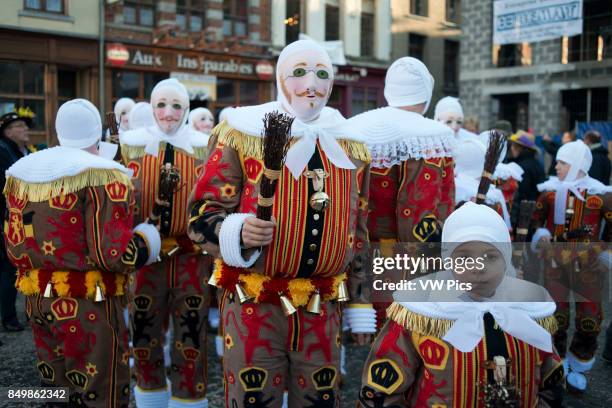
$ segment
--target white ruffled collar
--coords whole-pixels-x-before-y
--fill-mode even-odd
[[[555,176],[551,176],[548,180],[537,185],[538,191],[542,192],[547,191],[558,191],[559,189],[573,187],[582,190],[586,190],[588,194],[603,194],[612,192],[612,186],[607,186],[599,181],[588,176],[579,179],[573,182],[564,182],[560,180]]]
[[[494,179],[507,180],[510,178],[512,178],[517,181],[522,181],[523,177],[524,171],[516,162],[512,162],[510,163],[499,163],[496,167],[493,177]]]
[[[329,160],[337,167],[347,169],[355,169],[355,166],[339,144],[338,139],[348,139],[356,141],[361,141],[346,125],[347,121],[336,109],[325,107],[321,112],[318,118],[310,122],[305,123],[295,117],[291,130],[291,136],[298,140],[288,150],[286,157],[285,164],[295,179],[299,178],[314,153],[317,140]],[[229,126],[241,132],[252,136],[261,137],[264,132],[263,119],[265,114],[275,111],[285,112],[280,102],[271,102],[265,104],[247,107],[236,108],[228,113],[227,122]]]
[[[14,164],[6,171],[6,175],[23,181],[27,183],[47,183],[65,177],[74,176],[91,169],[117,170],[130,176],[130,171],[125,167],[114,161],[92,154],[80,149],[61,146],[57,146],[52,148],[42,150],[23,157]]]
[[[347,121],[350,128],[350,133],[365,141],[370,151],[372,158],[372,166],[380,168],[393,166],[401,163],[409,159],[425,159],[441,157],[450,157],[456,141],[451,129],[439,122],[426,118],[419,114],[392,107],[383,107],[354,116]]]
[[[204,139],[201,133],[193,131],[188,125],[182,125],[180,129],[173,135],[168,135],[162,132],[157,125],[148,127],[131,130],[126,132],[120,136],[120,143],[123,145],[145,147],[145,152],[157,157],[159,150],[159,146],[161,142],[166,142],[190,154],[194,153],[193,147],[198,147],[205,146],[207,142],[203,143],[200,139]]]
[[[460,173],[455,173],[455,202],[459,203],[463,201],[467,202],[475,198],[478,192],[479,181]],[[510,228],[511,224],[510,216],[503,192],[492,184],[491,184],[485,198],[485,204],[495,205],[498,204],[502,207],[502,215],[507,226]]]
[[[514,301],[495,301],[496,296],[493,297],[494,301],[475,302],[471,301],[431,302],[403,302],[401,292],[394,292],[394,298],[397,303],[409,311],[429,318],[449,320],[453,322],[452,326],[442,338],[463,352],[470,352],[475,348],[484,336],[484,326],[483,317],[485,313],[490,313],[502,330],[519,339],[537,348],[547,352],[552,352],[552,335],[534,320],[542,319],[552,316],[557,307],[546,291],[541,288],[542,301],[528,301],[524,302]],[[507,285],[506,291],[512,290],[511,286],[517,286],[516,290],[526,290],[526,285],[533,289],[536,285],[514,278],[505,277],[500,286]]]

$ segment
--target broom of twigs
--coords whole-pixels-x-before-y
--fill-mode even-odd
[[[119,142],[118,135],[119,137],[119,130],[117,121],[114,112],[107,112],[106,114],[106,118],[107,126],[109,130],[109,140],[111,143],[118,144]]]
[[[535,212],[536,202],[529,200],[522,200],[520,203],[517,227],[515,233],[515,242],[524,244],[528,235],[532,217],[534,210]],[[524,245],[519,245],[518,248],[514,248],[513,253],[513,264],[518,270],[522,270],[524,258],[523,259]]]
[[[504,135],[500,132],[496,130],[491,130],[489,136],[489,142],[485,157],[485,161],[482,175],[480,181],[476,198],[476,204],[483,204],[485,201],[487,193],[493,180],[493,174],[497,165],[504,146],[506,142]]]
[[[264,171],[260,183],[260,190],[258,199],[257,218],[267,221],[271,220],[273,203],[278,181],[285,161],[286,155],[292,140],[291,133],[291,128],[294,118],[288,115],[273,111],[265,115],[263,120],[264,124],[262,149],[262,153],[264,164]]]

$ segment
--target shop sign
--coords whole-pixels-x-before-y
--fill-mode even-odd
[[[106,54],[108,63],[114,66],[121,66],[125,65],[128,61],[130,56],[129,51],[124,45],[120,44],[107,44],[107,50]]]
[[[266,80],[271,79],[274,74],[274,65],[268,61],[263,60],[258,62],[255,68],[255,71],[258,77],[258,78]]]

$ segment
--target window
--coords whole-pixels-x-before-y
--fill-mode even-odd
[[[374,34],[375,30],[374,23],[374,14],[370,13],[361,13],[361,39],[360,44],[361,52],[361,56],[370,57],[374,55]]]
[[[248,27],[247,12],[248,2],[243,0],[223,0],[223,32],[224,36],[232,36],[243,37],[247,35],[248,31]]]
[[[493,45],[493,65],[499,67],[528,66],[532,65],[532,49],[530,43],[524,43],[520,44],[515,44]]]
[[[600,61],[606,58],[612,58],[612,27],[610,22],[612,21],[612,11],[609,0],[584,0],[583,5],[583,34],[566,39],[562,42],[563,52],[567,60],[562,62],[595,61]]]
[[[177,24],[181,30],[192,32],[199,32],[204,28],[206,0],[177,0],[177,9],[176,18]]]
[[[426,37],[418,34],[410,33],[409,36],[409,45],[408,56],[416,58],[423,61],[424,57],[424,52]]]
[[[217,78],[217,98],[212,106],[216,119],[223,108],[228,107],[255,105],[261,103],[262,99],[266,98],[264,88],[270,86],[266,83],[261,83],[257,81],[246,81]]]
[[[327,5],[325,13],[325,40],[327,41],[340,40],[340,31],[339,33],[340,22],[339,7]]]
[[[493,94],[492,99],[493,104],[492,109],[492,117],[498,120],[507,120],[511,122],[513,129],[521,129],[526,130],[529,126],[529,94],[525,93],[518,93],[516,94],[494,95]]]
[[[164,79],[168,78],[168,75],[164,73],[128,71],[129,70],[114,70],[112,73],[112,95],[113,103],[121,97],[127,97],[139,100],[146,100],[149,96],[155,84]]]
[[[582,89],[562,91],[562,105],[567,112],[568,116],[564,129],[574,129],[576,122],[597,121],[608,121],[608,112],[609,102],[608,95],[608,88],[593,88],[591,89]],[[590,104],[590,112],[587,111]]]
[[[378,88],[358,87],[354,87],[352,91],[351,110],[351,115],[354,115],[374,109],[378,107],[378,94],[379,90]]]
[[[427,16],[427,0],[410,0],[410,13],[414,15],[425,16]]]
[[[65,14],[65,9],[64,0],[24,0],[24,9],[28,10],[44,12],[61,14]]]
[[[150,0],[141,0],[139,1],[125,1],[124,3],[123,12],[124,24],[149,27],[153,27],[155,20],[155,10],[153,2]]]
[[[73,70],[63,69],[59,68],[57,72],[58,92],[58,99],[65,101],[76,98],[77,96],[77,72]]]
[[[45,86],[44,82],[45,70],[44,64],[34,63],[22,63],[11,61],[0,61],[0,115],[22,107],[30,108],[35,114],[32,127],[35,130],[44,130],[45,124]]]
[[[446,21],[456,23],[460,23],[460,0],[446,0]]]
[[[458,76],[459,54],[460,45],[458,41],[444,40],[444,89],[445,93],[453,95],[458,95]]]
[[[286,43],[288,44],[295,41],[299,39],[300,27],[301,20],[300,19],[301,5],[301,1],[293,0],[286,0],[286,10],[285,29]]]

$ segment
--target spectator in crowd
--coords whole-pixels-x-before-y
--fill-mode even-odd
[[[29,129],[34,115],[32,111],[20,108],[18,111],[6,113],[0,117],[0,191],[4,190],[6,180],[5,171],[19,159],[32,152],[29,142]],[[17,292],[15,286],[16,270],[9,260],[6,251],[6,247],[2,233],[0,247],[0,306],[2,325],[5,331],[13,332],[25,329],[18,319],[15,306]],[[4,222],[6,215],[7,208],[4,195],[0,195],[0,209]]]
[[[589,171],[589,176],[601,182],[606,185],[609,185],[611,172],[611,167],[610,160],[608,156],[608,151],[601,143],[602,139],[600,133],[596,131],[588,131],[584,136],[584,142],[591,150],[593,158],[592,166]]]
[[[537,159],[538,149],[535,144],[535,135],[519,130],[510,137],[510,160],[518,164],[524,171],[522,180],[519,184],[514,201],[515,203],[519,203],[523,200],[537,200],[539,193],[537,185],[545,180],[544,170],[541,164]],[[518,211],[521,205],[513,205],[511,215],[512,225],[515,225],[518,218]]]
[[[548,170],[548,175],[556,175],[556,169],[555,171],[556,161],[556,156],[557,152],[561,145],[571,142],[576,140],[576,134],[573,132],[564,132],[561,140],[561,144],[555,142],[551,136],[547,134],[543,136],[542,141],[543,146],[545,151],[551,156],[552,160]]]
[[[480,124],[479,123],[479,119],[473,116],[468,116],[464,119],[463,128],[466,130],[473,133],[477,134],[481,133],[479,131]]]
[[[512,135],[513,131],[512,125],[509,121],[505,120],[498,120],[494,123],[492,128],[497,130],[503,133],[508,138]]]

